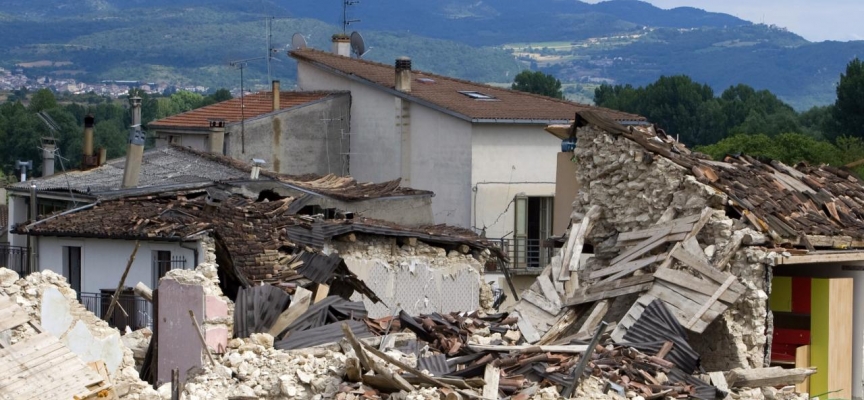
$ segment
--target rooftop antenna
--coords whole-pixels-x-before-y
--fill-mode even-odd
[[[275,17],[271,16],[265,20],[267,39],[267,50],[265,58],[267,65],[267,83],[272,82],[272,77],[271,60],[273,60],[278,52],[278,49],[273,48],[272,41],[272,25]]]
[[[351,33],[350,39],[351,49],[357,58],[361,58],[372,49],[367,49],[365,41],[360,33],[356,31]]]
[[[244,100],[245,96],[244,77],[244,70],[249,61],[253,61],[267,58],[265,57],[254,57],[252,58],[243,59],[229,62],[229,65],[240,70],[241,86],[240,100],[241,116],[241,153],[245,154],[245,104]]]
[[[342,21],[343,29],[343,34],[347,34],[347,29],[349,25],[356,22],[360,22],[360,19],[349,20],[347,13],[348,7],[360,3],[360,0],[343,0],[343,17]]]
[[[300,33],[295,33],[292,37],[292,48],[296,50],[304,49],[308,47],[307,42],[304,36]]]

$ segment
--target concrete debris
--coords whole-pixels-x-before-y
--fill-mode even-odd
[[[151,328],[143,328],[135,331],[127,331],[121,338],[123,344],[132,351],[133,356],[135,363],[135,369],[140,371],[148,348],[153,335]]]
[[[21,280],[16,272],[0,267],[0,293],[7,295],[26,311],[34,321],[39,321],[45,330],[53,334],[84,362],[100,361],[104,363],[108,372],[116,394],[123,399],[133,399],[154,400],[159,399],[158,394],[147,383],[139,380],[132,351],[122,343],[120,332],[84,308],[77,300],[76,294],[63,277],[51,271],[45,271],[31,274]],[[10,344],[29,339],[37,334],[30,325],[26,324],[12,330],[10,337]]]

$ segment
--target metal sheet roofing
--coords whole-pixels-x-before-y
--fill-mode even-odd
[[[700,356],[692,348],[689,343],[687,334],[674,315],[669,311],[661,300],[654,300],[644,309],[639,319],[626,333],[623,339],[630,346],[650,354],[656,354],[666,341],[673,342],[673,347],[665,358],[672,362],[683,371],[691,374],[700,368]]]
[[[267,284],[248,288],[241,288],[235,301],[234,322],[234,337],[246,338],[253,333],[268,332],[279,316],[290,304],[290,296],[281,289]]]
[[[506,122],[513,121],[530,122],[540,124],[573,120],[576,112],[587,110],[595,110],[618,121],[644,121],[644,117],[588,105],[466,81],[420,71],[412,71],[413,82],[410,93],[406,94],[395,91],[395,71],[394,66],[341,56],[331,53],[309,48],[291,51],[289,55],[302,62],[306,62],[334,73],[367,83],[394,92],[409,99],[442,109],[468,120],[479,122]],[[474,95],[475,92],[484,96]]]
[[[242,100],[243,109],[241,112],[241,98],[236,98],[203,107],[151,122],[147,126],[152,129],[167,128],[209,129],[209,121],[215,119],[224,120],[226,124],[240,122],[245,116],[247,120],[274,112],[273,105],[273,92],[261,92],[247,95]],[[335,94],[338,92],[305,92],[283,91],[280,95],[280,110],[287,109],[314,102]]]

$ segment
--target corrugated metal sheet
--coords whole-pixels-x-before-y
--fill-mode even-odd
[[[692,373],[700,369],[700,356],[692,348],[688,342],[686,332],[677,320],[660,300],[655,300],[643,310],[638,321],[628,330],[623,339],[624,343],[648,354],[656,354],[666,341],[671,341],[674,345],[665,359],[672,362],[684,372]]]
[[[342,259],[337,253],[333,253],[328,256],[320,253],[315,253],[305,252],[299,255],[299,260],[303,261],[303,265],[298,268],[297,272],[316,283],[327,284],[330,279],[337,268],[342,261]]]
[[[247,338],[253,333],[259,333],[268,332],[279,316],[290,304],[290,296],[281,289],[265,284],[266,285],[240,289],[235,303],[234,320],[234,336],[240,338]]]
[[[292,331],[286,339],[275,342],[274,347],[278,349],[286,350],[304,348],[330,343],[335,343],[340,341],[344,336],[341,326],[343,322],[340,321],[308,330],[300,331]],[[354,335],[360,338],[373,336],[365,323],[361,321],[343,321],[348,324]]]
[[[418,366],[421,371],[425,370],[434,376],[438,376],[438,377],[446,375],[450,373],[450,368],[447,363],[446,357],[442,354],[437,354],[432,356],[424,357],[418,359]]]
[[[718,389],[715,387],[678,369],[672,369],[667,375],[671,382],[681,382],[694,386],[695,392],[692,397],[705,400],[713,400],[719,398],[726,398],[727,393]]]
[[[430,343],[434,341],[435,337],[425,330],[426,329],[411,316],[404,311],[400,310],[399,316],[401,327],[406,328],[414,332],[417,338]]]

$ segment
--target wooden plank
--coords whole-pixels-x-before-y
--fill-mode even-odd
[[[690,329],[694,326],[699,319],[708,311],[710,307],[714,305],[722,294],[731,286],[731,284],[738,279],[734,276],[730,275],[724,283],[717,290],[706,303],[704,303],[700,309],[691,319],[685,327],[685,328]]]
[[[692,228],[693,224],[699,220],[701,215],[694,214],[694,215],[673,220],[663,224],[659,224],[647,229],[621,233],[619,233],[617,240],[620,242],[644,239],[652,236],[661,231],[669,230],[670,233],[676,234],[689,232]]]
[[[811,345],[804,345],[806,346],[801,346],[796,349],[795,368],[808,368],[811,366],[810,353]],[[804,379],[800,384],[796,384],[796,392],[801,393],[810,393],[810,387],[809,383],[810,379],[809,377]]]
[[[496,366],[491,362],[486,364],[484,375],[484,380],[486,383],[483,388],[482,393],[483,398],[490,399],[495,399],[499,398],[499,381],[501,372],[499,367]]]
[[[688,273],[669,268],[657,269],[654,275],[655,280],[659,280],[709,296],[710,296],[716,291],[717,285],[714,281],[702,280]],[[721,294],[720,301],[730,304],[736,302],[741,295],[730,290]]]
[[[423,382],[439,388],[455,389],[454,387],[435,378],[401,361],[396,359],[385,353],[364,342],[360,342],[360,344],[363,348],[384,361],[398,367],[404,371],[412,374]],[[399,381],[400,379],[406,383],[399,375],[395,375],[396,380]],[[347,323],[342,326],[347,328]],[[349,328],[348,332],[353,335]]]
[[[547,352],[573,354],[584,353],[588,347],[587,345],[542,345],[538,346],[532,345],[479,345],[469,344],[469,348],[478,351],[503,352],[510,352],[514,351],[522,353],[543,353]]]
[[[745,234],[736,232],[724,248],[721,254],[717,256],[713,265],[718,271],[724,271],[729,263],[740,248]]]
[[[302,287],[297,287],[289,307],[279,316],[274,324],[269,330],[269,334],[274,337],[278,337],[286,328],[304,313],[306,312],[311,302],[312,292]]]
[[[700,245],[695,237],[691,237],[681,242],[681,246],[685,252],[686,251],[697,259],[705,264],[710,264],[708,259]]]
[[[633,326],[640,317],[645,307],[655,299],[650,293],[640,296],[627,312],[624,317],[621,318],[611,335],[612,340],[616,342],[622,342],[624,336],[629,328]]]
[[[7,296],[2,296],[0,299],[0,332],[19,326],[29,321],[29,316],[25,310],[19,306]]]
[[[583,295],[590,294],[599,293],[606,290],[611,290],[629,286],[651,282],[654,280],[653,274],[645,274],[641,275],[635,276],[605,283],[601,283],[589,286],[581,291],[577,292]]]
[[[60,342],[54,336],[46,333],[41,333],[22,342],[20,342],[8,348],[0,349],[0,362],[3,362],[3,359],[10,356],[14,359],[26,356],[26,354],[36,351],[40,349]]]
[[[840,278],[838,279],[830,279],[829,288],[828,333],[829,337],[828,360],[828,371],[823,371],[828,374],[828,387],[832,390],[840,389],[840,392],[832,394],[831,398],[852,398],[852,372],[853,358],[856,352],[853,346],[853,320],[851,316],[855,314],[853,278]]]
[[[661,231],[653,236],[627,249],[621,254],[612,260],[610,264],[614,265],[620,263],[629,262],[654,249],[668,242],[668,232]]]
[[[545,333],[537,344],[543,345],[551,343],[557,340],[576,320],[581,314],[578,312],[576,307],[570,307],[561,315],[558,318],[550,328]]]
[[[518,318],[517,322],[517,326],[523,337],[528,343],[535,343],[541,339],[540,335],[534,327],[530,320],[521,315],[518,311],[514,311],[511,315],[514,314]]]
[[[717,388],[725,392],[729,392],[729,388],[724,373],[721,371],[717,371],[715,372],[709,372],[708,374],[711,380],[711,384]]]
[[[575,296],[567,301],[564,305],[571,306],[592,302],[609,298],[622,296],[625,295],[650,290],[653,284],[654,283],[645,283],[647,284],[635,285],[628,287],[606,291],[599,293],[591,294],[583,296]]]
[[[541,293],[545,298],[549,300],[559,308],[561,307],[561,297],[558,293],[554,285],[551,280],[547,277],[542,275],[537,277],[536,282]]]
[[[603,300],[596,303],[580,329],[577,331],[577,335],[581,334],[585,334],[589,335],[593,334],[609,310],[609,300]]]
[[[614,275],[626,270],[625,275],[666,258],[668,254],[660,254],[624,263],[614,264],[606,268],[592,272],[588,275],[590,279],[595,279],[602,278],[606,276]]]
[[[791,369],[786,369],[779,367],[772,367],[770,368],[744,369],[734,369],[730,371],[726,378],[729,385],[733,387],[755,387],[778,386],[785,386],[797,384],[803,382],[807,377],[816,373],[816,370],[799,368]],[[838,398],[842,398],[838,394]]]
[[[601,208],[595,204],[588,210],[580,223],[579,228],[576,235],[574,244],[569,259],[565,258],[562,260],[567,263],[568,269],[571,273],[579,270],[580,261],[584,244],[585,236],[590,232],[601,213]],[[570,280],[571,278],[568,273],[565,280],[564,269],[562,268],[561,274],[559,277],[559,281],[563,281]]]
[[[671,256],[692,268],[707,278],[715,281],[716,283],[721,284],[726,281],[728,274],[723,273],[715,269],[710,265],[701,262],[689,253],[680,248],[675,248],[672,253]]]
[[[317,286],[312,304],[315,304],[327,297],[329,293],[329,289],[330,289],[329,285],[319,283]]]
[[[534,305],[553,316],[557,315],[559,312],[561,307],[556,305],[551,301],[531,290],[527,290],[522,293],[522,299]]]
[[[565,298],[565,289],[563,283],[551,278],[559,276],[561,269],[563,268],[560,253],[564,253],[559,251],[559,255],[553,256],[550,263],[541,275],[549,280],[552,284],[561,299]]]
[[[689,323],[691,318],[700,308],[699,304],[665,286],[658,284],[648,293],[665,302],[672,312],[673,307],[677,312],[673,311],[679,322],[684,326]],[[705,312],[689,330],[698,333],[702,333],[709,323],[713,321],[720,313],[718,309],[709,309],[706,313]]]
[[[864,261],[864,251],[860,252],[855,252],[828,254],[820,254],[796,256],[784,257],[778,257],[776,261],[778,265],[792,265],[807,264],[830,263],[838,263],[847,262]]]

